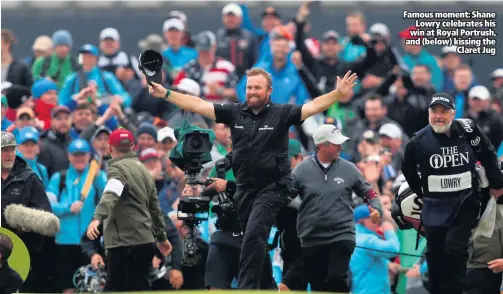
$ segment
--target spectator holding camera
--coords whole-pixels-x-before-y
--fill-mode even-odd
[[[308,17],[310,13],[309,2],[305,2],[301,6],[294,20],[296,26],[295,43],[298,51],[302,57],[302,61],[295,63],[304,82],[309,73],[312,73],[316,82],[316,86],[323,94],[332,91],[336,85],[336,77],[342,75],[349,70],[356,73],[359,77],[363,78],[365,71],[373,65],[376,59],[376,51],[370,46],[363,46],[366,50],[366,56],[352,63],[347,63],[339,59],[339,55],[341,48],[339,34],[333,30],[329,30],[323,34],[321,48],[322,56],[318,58],[314,57],[306,45],[304,32]],[[314,97],[321,95],[309,93]]]
[[[386,98],[385,101],[387,105],[389,118],[397,122],[403,129],[406,135],[410,137],[416,131],[427,125],[427,111],[423,110],[427,108],[427,104],[430,98],[434,93],[434,89],[431,83],[431,73],[427,66],[419,64],[412,69],[411,73],[401,70],[399,66],[395,66],[386,78],[376,90],[376,93]],[[392,93],[390,89],[394,90]]]
[[[100,109],[100,113],[104,112],[108,104],[115,100],[119,101],[122,107],[127,108],[131,107],[132,101],[131,97],[124,89],[122,85],[112,73],[104,71],[98,67],[99,50],[93,44],[86,44],[80,48],[79,53],[82,59],[82,67],[76,72],[69,75],[61,89],[59,97],[59,104],[74,109],[80,100],[84,99],[95,101]]]
[[[363,133],[367,130],[371,130],[377,133],[384,124],[390,123],[397,124],[387,116],[387,107],[382,97],[376,94],[369,97],[364,103],[364,109],[365,117],[361,119],[357,117],[348,122],[346,126],[346,133],[350,134],[350,138],[360,138]],[[350,140],[345,150],[352,153],[353,157],[355,157],[354,162],[356,162],[358,158],[354,156],[356,156],[356,150],[358,142],[351,142],[354,140]]]

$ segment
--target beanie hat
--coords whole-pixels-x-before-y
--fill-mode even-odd
[[[64,30],[58,30],[52,35],[53,45],[55,46],[62,45],[66,45],[70,47],[72,47],[73,43],[72,39],[72,35],[68,31]]]
[[[157,141],[157,128],[153,125],[149,123],[141,123],[138,129],[137,130],[137,137],[145,133],[151,135],[154,139],[156,143]]]
[[[31,89],[32,95],[33,98],[36,99],[40,98],[42,95],[49,91],[53,90],[57,91],[58,89],[57,85],[53,82],[47,79],[40,79],[33,84]]]

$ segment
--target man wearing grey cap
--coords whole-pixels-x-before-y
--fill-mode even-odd
[[[481,197],[477,191],[479,187],[475,165],[478,160],[485,170],[492,195],[497,198],[503,194],[503,178],[494,147],[481,128],[470,119],[455,119],[456,107],[453,97],[445,93],[435,93],[432,98],[429,107],[429,125],[418,131],[406,145],[402,168],[403,174],[412,191],[422,199],[421,227],[424,227],[427,241],[427,251],[426,256],[430,278],[431,294],[444,293],[461,294],[463,290],[463,282],[466,273],[468,254],[468,242],[479,216]]]
[[[120,35],[117,29],[109,27],[102,30],[99,35],[99,47],[101,52],[100,56],[98,60],[98,66],[102,69],[109,72],[116,74],[116,70],[119,68],[131,68],[135,74],[135,78],[137,79],[142,76],[138,68],[138,58],[132,55],[130,57],[128,54],[121,50]]]
[[[342,150],[342,146],[349,138],[341,134],[340,130],[334,125],[325,124],[320,126],[314,133],[313,138],[317,149],[316,154],[302,161],[292,172],[293,178],[292,191],[293,195],[298,194],[302,201],[299,208],[297,227],[298,235],[301,242],[305,276],[313,291],[346,292],[350,291],[347,281],[350,259],[355,247],[355,225],[352,206],[353,200],[352,196],[353,192],[369,202],[372,222],[379,223],[383,213],[379,197],[374,190],[354,164],[339,157]]]
[[[495,102],[499,103],[500,110],[503,106],[503,68],[498,68],[492,72],[490,76],[492,85],[491,86],[491,94]]]
[[[486,87],[479,85],[471,88],[468,94],[468,101],[469,108],[467,112],[466,118],[472,119],[487,135],[494,147],[495,147],[497,151],[503,142],[503,120],[500,114],[495,111],[491,108],[492,97],[489,91]]]
[[[163,35],[168,47],[162,53],[164,62],[168,64],[168,73],[171,78],[175,79],[182,68],[191,60],[197,57],[197,51],[183,44],[183,39],[186,31],[186,27],[183,21],[178,18],[168,18],[163,24]]]
[[[3,227],[12,231],[20,237],[28,249],[31,261],[30,268],[30,273],[20,292],[45,292],[41,285],[46,284],[43,280],[47,275],[45,264],[43,248],[45,240],[43,236],[37,233],[29,232],[22,232],[17,229],[11,227],[5,217],[5,211],[6,207],[12,204],[17,204],[25,207],[52,212],[51,206],[42,183],[40,179],[37,175],[28,165],[25,160],[16,155],[17,142],[15,136],[9,132],[1,132],[1,174],[2,178],[1,185],[1,223]]]
[[[222,18],[224,27],[220,29],[216,32],[216,40],[218,44],[217,55],[230,61],[235,66],[237,75],[240,79],[244,75],[246,70],[252,67],[257,58],[257,46],[255,38],[248,30],[241,28],[241,26],[243,19],[243,12],[241,7],[235,3],[229,3],[222,10]]]

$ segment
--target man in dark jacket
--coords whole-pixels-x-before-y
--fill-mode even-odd
[[[243,19],[242,18],[243,12],[240,6],[234,3],[232,3],[227,5],[223,8],[222,13],[224,28],[219,29],[216,33],[217,47],[216,55],[230,61],[235,66],[238,77],[241,78],[247,69],[251,68],[256,61],[257,57],[257,44],[253,35],[247,30],[240,28]]]
[[[111,133],[109,140],[112,158],[109,163],[108,174],[108,181],[94,215],[94,219],[89,226],[87,234],[91,240],[98,238],[99,231],[98,226],[103,223],[104,246],[107,250],[107,259],[108,265],[106,291],[135,291],[149,290],[150,286],[148,278],[148,273],[155,251],[154,241],[157,240],[157,246],[164,256],[168,255],[171,251],[171,244],[167,239],[164,218],[160,207],[154,180],[144,165],[139,162],[134,151],[134,137],[130,131],[123,129],[118,129]]]
[[[373,223],[378,223],[383,214],[380,200],[371,184],[367,181],[355,165],[350,162],[339,157],[343,145],[349,138],[342,135],[336,126],[326,124],[319,127],[313,135],[314,142],[317,147],[317,153],[311,157],[302,161],[293,171],[292,195],[299,195],[301,200],[298,215],[297,230],[301,243],[306,279],[310,284],[313,291],[349,292],[348,275],[350,259],[356,245],[355,236],[355,224],[352,206],[352,196],[353,192],[362,198],[369,201],[370,209],[370,217]]]
[[[310,12],[307,4],[303,4],[294,20],[296,25],[295,42],[297,50],[302,54],[302,61],[305,66],[315,77],[318,89],[324,94],[334,90],[338,76],[343,76],[349,70],[357,74],[362,79],[365,75],[365,71],[371,68],[376,63],[376,52],[369,42],[366,46],[366,53],[365,57],[353,63],[347,63],[339,59],[339,54],[341,47],[339,42],[341,38],[337,32],[332,30],[325,32],[322,37],[322,44],[321,46],[322,54],[319,58],[315,58],[306,45],[305,40],[305,27],[307,23],[307,17]]]
[[[52,212],[50,204],[41,181],[37,175],[27,164],[21,157],[17,156],[15,152],[17,144],[13,134],[8,132],[2,132],[1,137],[1,162],[2,182],[1,220],[2,226],[16,233],[23,241],[29,250],[31,261],[31,268],[29,276],[21,291],[28,292],[43,290],[40,285],[44,284],[41,280],[44,275],[45,253],[44,242],[46,242],[45,238],[39,234],[28,232],[22,232],[11,228],[5,218],[4,211],[7,206],[13,204],[19,204],[29,208],[39,209]]]
[[[51,121],[51,129],[41,134],[42,143],[39,158],[39,162],[47,167],[48,176],[50,177],[55,173],[69,168],[69,164],[67,152],[68,146],[71,140],[70,136],[71,120],[70,118],[71,110],[64,106],[56,106],[51,113],[52,118]]]
[[[17,41],[15,36],[10,30],[6,29],[1,29],[1,82],[8,81],[14,85],[18,85],[30,88],[33,84],[33,80],[32,75],[29,68],[22,60],[14,58],[11,53],[12,47]]]
[[[11,238],[4,234],[0,234],[0,293],[10,294],[18,291],[21,287],[23,283],[23,280],[19,274],[15,270],[10,267],[8,263],[8,259],[11,254],[13,250],[13,244]]]
[[[483,86],[475,86],[469,91],[468,98],[468,103],[469,107],[467,113],[466,118],[473,119],[487,135],[491,143],[497,150],[503,141],[503,118],[491,108],[491,95],[487,88]]]

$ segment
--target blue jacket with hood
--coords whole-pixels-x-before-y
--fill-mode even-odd
[[[57,199],[50,199],[52,209],[55,214],[60,220],[60,230],[56,236],[56,244],[61,245],[79,245],[82,237],[87,230],[88,225],[92,221],[95,209],[107,182],[107,178],[105,172],[101,170],[96,174],[94,181],[87,198],[85,200],[81,211],[77,214],[72,213],[70,209],[72,203],[81,199],[80,193],[82,189],[89,170],[89,165],[80,173],[71,165],[67,171],[65,188],[60,193],[59,188],[61,176],[60,172],[57,172],[51,177],[47,191],[56,195]]]

